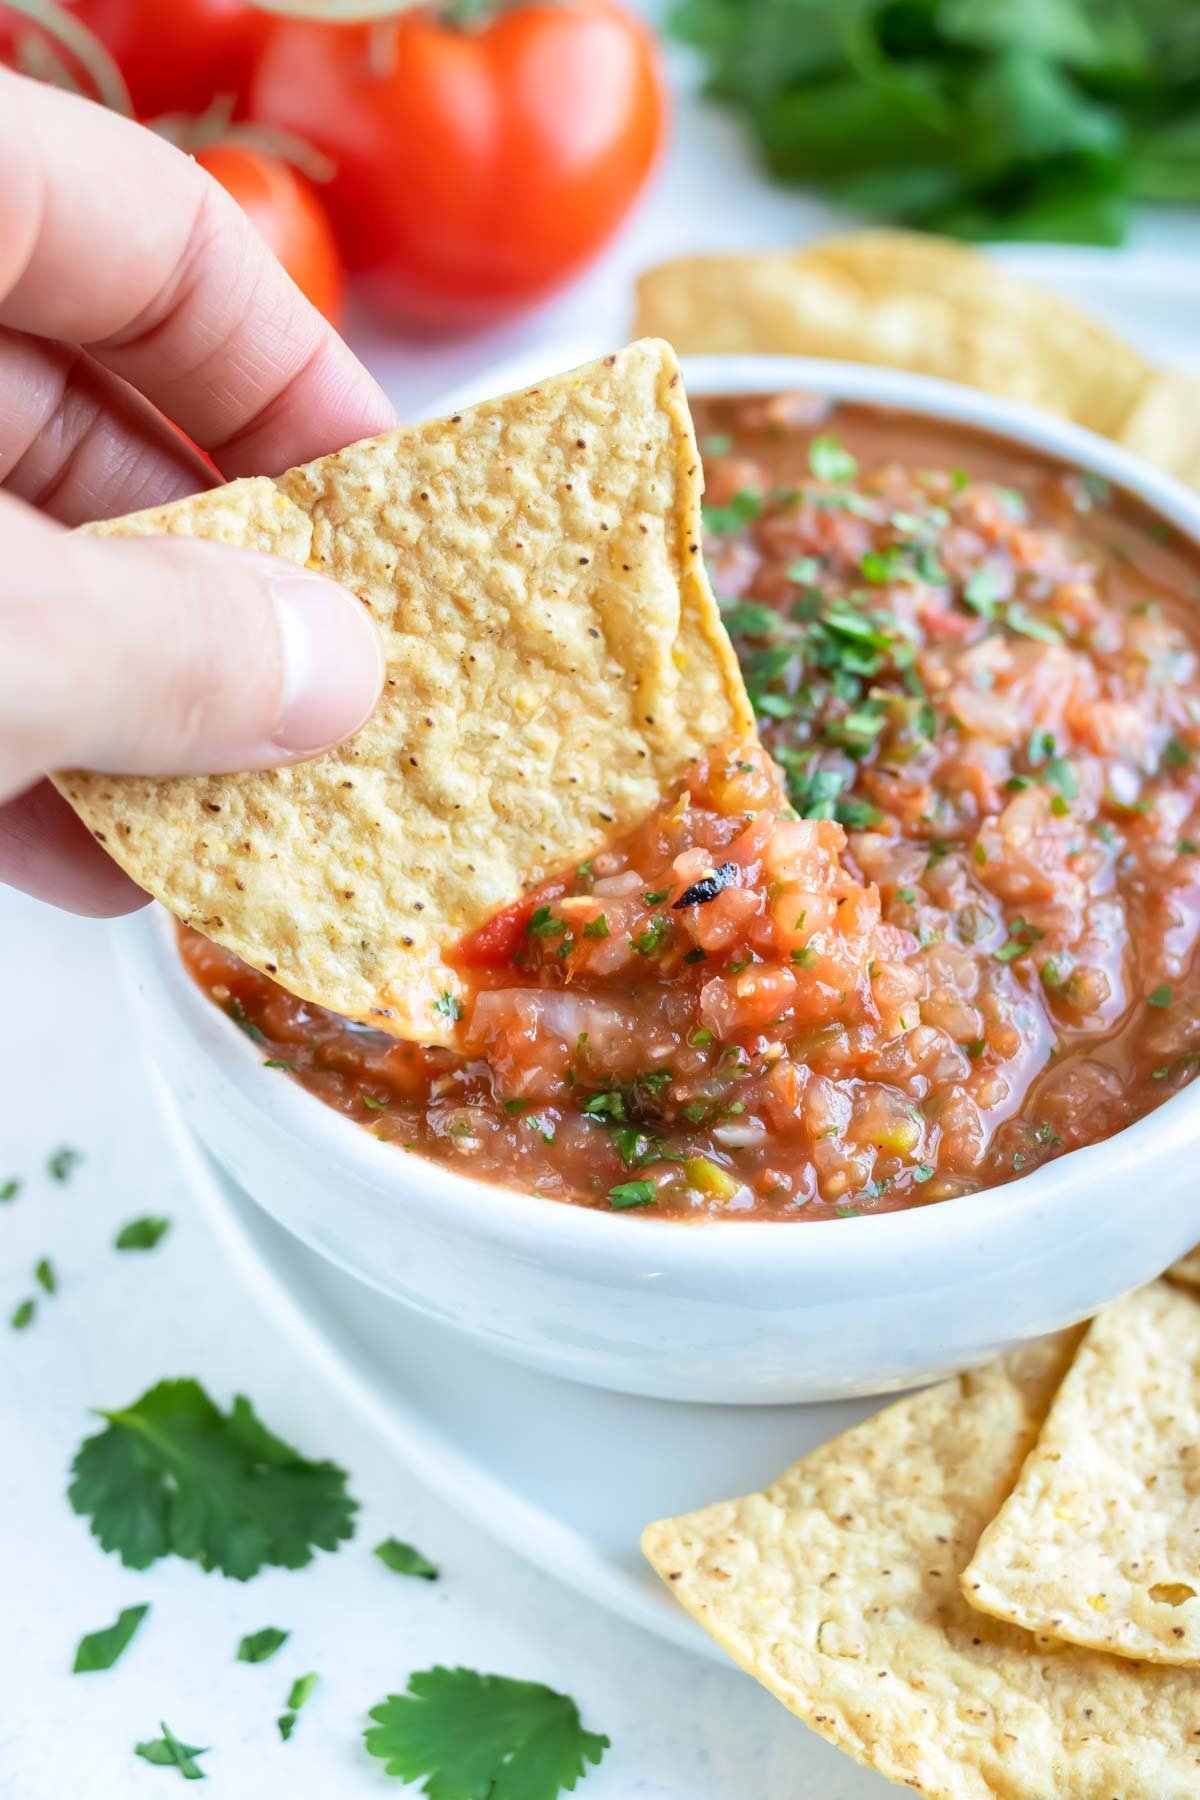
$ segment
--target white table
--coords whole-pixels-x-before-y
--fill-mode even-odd
[[[450,1513],[391,1458],[263,1321],[194,1210],[158,1124],[109,956],[105,930],[1,892],[0,1175],[25,1179],[19,1199],[0,1210],[0,1800],[100,1800],[175,1792],[176,1776],[133,1758],[134,1740],[156,1735],[160,1717],[186,1740],[214,1747],[204,1766],[225,1800],[343,1800],[402,1791],[360,1747],[366,1709],[436,1660],[547,1682],[577,1698],[588,1727],[609,1733],[614,1747],[579,1792],[591,1800],[792,1800],[798,1725],[745,1678],[665,1645],[574,1597]],[[346,1467],[363,1509],[355,1541],[300,1573],[269,1571],[245,1586],[170,1559],[139,1575],[102,1553],[65,1502],[70,1457],[89,1428],[88,1407],[125,1405],[164,1375],[197,1375],[223,1405],[243,1389],[277,1433]],[[820,205],[769,187],[753,170],[728,123],[682,103],[673,152],[646,207],[598,269],[567,296],[504,330],[465,345],[396,347],[364,327],[357,343],[410,417],[494,363],[550,341],[589,350],[621,342],[628,321],[630,272],[672,250],[794,241],[834,222]],[[115,1671],[78,1678],[68,1673],[77,1639],[144,1599],[154,1610]],[[398,1579],[369,1553],[389,1532],[416,1544],[444,1570],[436,1585]],[[3,1324],[43,1254],[53,1258],[61,1288],[22,1335]],[[173,1232],[153,1255],[114,1254],[110,1242],[122,1222],[148,1211],[172,1215]],[[1200,252],[1200,218],[1169,215],[1139,226],[1143,246]],[[275,1660],[256,1668],[233,1661],[240,1635],[268,1624],[291,1628],[293,1638]],[[293,1677],[312,1668],[322,1681],[286,1746],[274,1724]],[[45,1175],[46,1155],[68,1142],[87,1157],[66,1187]],[[841,1760],[818,1745],[815,1767],[832,1772]]]

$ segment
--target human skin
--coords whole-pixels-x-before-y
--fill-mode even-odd
[[[105,540],[74,536],[65,527],[166,502],[228,478],[279,471],[396,424],[390,403],[333,330],[295,288],[231,198],[191,160],[145,129],[88,102],[0,69],[0,879],[76,912],[101,916],[128,911],[145,901],[43,777],[64,765],[131,773],[200,773],[281,765],[315,753],[355,731],[372,710],[383,677],[379,637],[361,605],[338,585],[259,555],[182,539]]]

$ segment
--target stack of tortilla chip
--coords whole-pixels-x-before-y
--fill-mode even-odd
[[[1007,273],[987,256],[948,240],[897,231],[869,231],[813,243],[801,250],[755,254],[690,256],[647,270],[637,286],[637,333],[666,337],[680,353],[775,353],[835,358],[915,371],[956,381],[1066,417],[1125,445],[1184,480],[1200,486],[1200,380],[1152,367],[1136,350],[1063,298]]]
[[[1105,1310],[1090,1324],[1026,1346],[988,1366],[905,1399],[798,1462],[767,1490],[651,1525],[643,1537],[645,1553],[677,1598],[740,1664],[816,1731],[880,1774],[934,1800],[1179,1800],[1200,1794],[1200,1299],[1180,1285],[1160,1281]],[[1200,1262],[1195,1254],[1169,1273],[1186,1280]]]

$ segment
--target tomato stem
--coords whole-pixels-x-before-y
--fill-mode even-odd
[[[95,97],[110,109],[127,117],[134,117],[134,109],[127,85],[117,63],[100,39],[57,0],[5,0],[8,9],[26,18],[51,40],[52,45],[65,51],[80,67],[92,85]],[[26,71],[78,92],[82,90],[65,65],[51,52],[47,55],[30,47],[33,63]]]
[[[232,122],[237,97],[231,94],[223,94],[215,97],[205,112],[199,115],[180,113],[166,114],[149,121],[151,129],[190,155],[196,155],[218,145],[230,145],[274,156],[289,164],[315,183],[327,183],[336,172],[335,162],[307,140],[284,129],[248,122]]]

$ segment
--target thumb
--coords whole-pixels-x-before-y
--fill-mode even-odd
[[[0,498],[0,796],[18,791],[47,769],[76,765],[116,773],[211,773],[273,766],[310,756],[356,731],[368,718],[382,686],[383,658],[379,636],[364,606],[340,586],[279,559],[187,538],[92,539],[67,535],[23,506]]]

